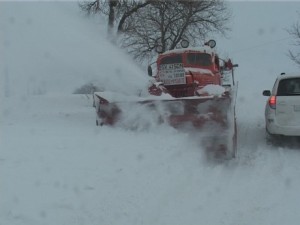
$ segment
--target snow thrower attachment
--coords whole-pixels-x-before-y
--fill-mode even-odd
[[[237,90],[237,85],[234,79],[234,68],[238,66],[233,64],[230,59],[226,60],[220,59],[213,49],[216,44],[212,39],[200,48],[185,48],[168,51],[160,54],[155,62],[148,67],[148,75],[154,80],[148,89],[148,96],[124,96],[118,93],[108,92],[95,92],[94,97],[97,117],[96,122],[97,125],[117,125],[124,115],[130,116],[130,112],[133,107],[142,107],[146,109],[146,113],[154,116],[150,119],[147,117],[149,123],[167,123],[178,129],[187,130],[197,136],[207,151],[209,155],[231,158],[236,156],[237,141],[235,107],[235,101]],[[136,124],[137,118],[133,118],[131,125]],[[155,71],[151,67],[155,64]],[[184,46],[188,46],[185,42]]]

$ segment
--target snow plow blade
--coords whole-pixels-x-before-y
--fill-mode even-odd
[[[202,97],[198,96],[178,98],[174,98],[170,96],[162,97],[154,97],[146,98],[136,97],[130,98],[122,96],[116,96],[119,95],[115,93],[95,92],[94,97],[96,112],[96,124],[101,126],[104,125],[116,125],[125,117],[130,115],[132,107],[144,107],[144,113],[155,115],[155,119],[150,123],[166,123],[177,129],[192,132],[193,136],[199,137],[202,146],[204,146],[209,156],[227,158],[232,158],[236,156],[236,128],[234,102],[229,95],[217,97],[213,96],[206,96]]]

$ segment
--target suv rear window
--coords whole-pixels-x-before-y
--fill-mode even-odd
[[[279,82],[279,84],[277,92],[277,96],[287,96],[296,95],[300,95],[300,78],[287,78],[289,79],[284,79]]]

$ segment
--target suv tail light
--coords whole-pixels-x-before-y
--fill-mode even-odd
[[[271,96],[269,99],[269,104],[270,108],[275,109],[276,109],[276,96]]]

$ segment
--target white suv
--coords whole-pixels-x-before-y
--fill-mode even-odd
[[[277,77],[272,92],[269,90],[264,90],[263,93],[264,96],[269,96],[265,109],[265,115],[266,129],[267,133],[271,136],[300,136],[300,74],[295,75],[282,73],[281,75]]]

